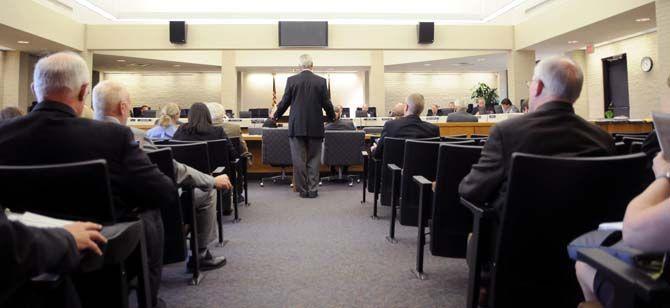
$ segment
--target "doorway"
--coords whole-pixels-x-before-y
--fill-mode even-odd
[[[627,65],[627,59],[626,54],[619,55],[602,59],[603,67],[604,97],[604,111],[612,110],[614,117],[621,116],[629,117],[630,112]]]

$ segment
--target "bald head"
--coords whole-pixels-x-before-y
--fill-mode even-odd
[[[419,115],[423,112],[424,108],[424,96],[418,93],[414,93],[409,95],[406,99],[405,113],[404,114],[405,116],[412,115]]]
[[[99,83],[93,90],[93,95],[94,117],[98,120],[103,120],[107,116],[117,118],[122,124],[126,124],[126,121],[129,115],[130,105],[130,101],[129,94],[124,85],[118,82],[107,80]]]
[[[536,66],[534,72],[533,80],[530,87],[530,100],[531,112],[543,104],[550,101],[562,101],[572,104],[579,98],[582,88],[584,76],[580,67],[573,61],[566,57],[551,57],[540,61]]]
[[[402,117],[404,114],[405,107],[405,103],[398,103],[393,107],[391,111],[390,116],[395,117]]]
[[[88,93],[88,86],[90,82],[89,69],[85,61],[77,54],[70,52],[59,52],[40,59],[35,66],[33,77],[33,89],[38,101],[51,100],[66,104],[73,108],[79,116],[83,109],[84,99]]]

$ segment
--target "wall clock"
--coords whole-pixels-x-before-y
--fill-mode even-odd
[[[650,72],[652,70],[653,66],[653,61],[650,56],[649,58],[647,55],[647,57],[643,57],[641,61],[641,67],[642,71],[646,72]]]

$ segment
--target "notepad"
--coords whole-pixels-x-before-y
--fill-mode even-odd
[[[601,223],[599,226],[599,230],[622,230],[623,224],[623,222],[608,222],[606,223]]]
[[[40,228],[52,228],[63,227],[66,225],[74,223],[74,221],[59,219],[54,218],[29,212],[26,212],[22,214],[8,212],[7,216],[9,220],[20,222],[28,226]]]

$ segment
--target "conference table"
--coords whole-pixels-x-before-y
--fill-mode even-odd
[[[446,117],[422,117],[423,120],[434,124],[439,127],[441,136],[464,135],[488,135],[492,127],[498,122],[521,115],[521,114],[497,114],[480,116],[479,117],[480,122],[446,122]],[[241,126],[243,132],[242,136],[247,143],[249,150],[253,155],[253,164],[249,167],[248,172],[252,174],[258,174],[277,173],[281,171],[280,168],[262,164],[262,137],[259,135],[248,135],[248,127],[261,127],[265,119],[232,119],[228,121]],[[653,123],[647,119],[641,119],[639,120],[632,119],[628,120],[596,120],[591,122],[597,125],[609,133],[643,133],[650,132],[653,128]],[[389,117],[379,117],[377,118],[356,118],[352,119],[357,128],[368,127],[381,127],[385,122],[394,119]],[[148,129],[153,127],[156,119],[150,118],[131,118],[128,123],[131,126],[142,129]],[[362,165],[358,165],[349,167],[350,171],[357,172],[362,171]],[[366,134],[366,142],[379,135]],[[322,172],[328,172],[329,168],[324,165],[320,167]]]

